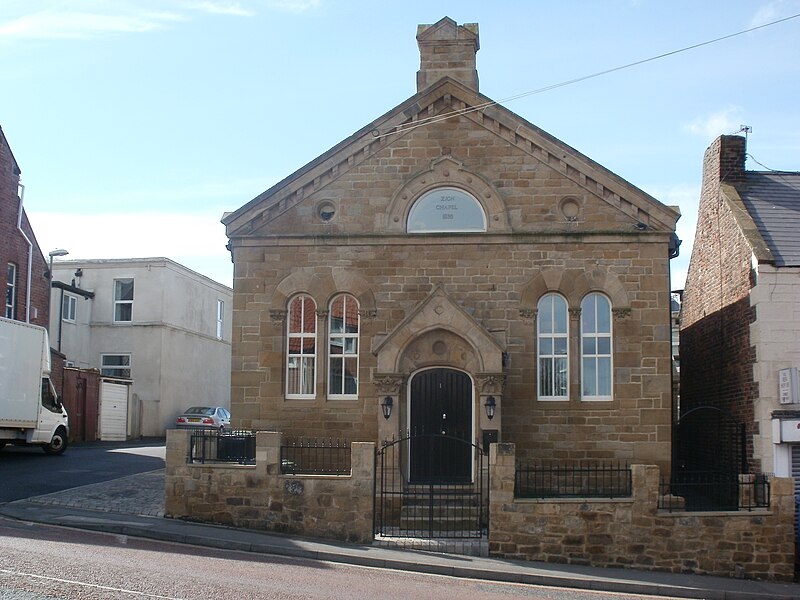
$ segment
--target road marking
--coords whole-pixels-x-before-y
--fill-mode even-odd
[[[121,588],[71,580],[16,571],[0,568],[0,573],[14,576],[18,576],[45,580],[54,582],[74,585],[97,589],[124,593],[132,595],[163,600],[185,600],[183,599],[169,596],[165,596]]]

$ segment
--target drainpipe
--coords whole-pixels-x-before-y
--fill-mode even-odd
[[[28,246],[26,293],[25,323],[30,323],[31,294],[32,276],[32,266],[33,244],[22,228],[23,205],[25,188],[23,184],[18,184],[20,202],[18,212],[17,227]]]

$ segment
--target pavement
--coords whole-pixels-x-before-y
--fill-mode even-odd
[[[633,594],[716,600],[765,600],[800,599],[800,584],[770,582],[695,575],[529,562],[352,544],[291,536],[164,518],[164,469],[11,502],[0,505],[0,515],[20,520],[214,548],[293,557],[414,572],[497,581]]]

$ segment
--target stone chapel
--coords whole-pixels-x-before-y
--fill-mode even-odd
[[[446,17],[432,25],[419,25],[416,36],[421,57],[415,94],[224,218],[234,269],[231,413],[236,427],[280,431],[287,435],[381,442],[414,431],[433,432],[477,443],[514,442],[518,458],[556,460],[615,460],[658,465],[667,473],[671,456],[672,377],[669,260],[677,254],[676,211],[479,92],[476,64],[479,40],[478,24],[459,24]],[[410,453],[431,453],[430,446],[418,445]],[[449,478],[446,467],[427,476]]]

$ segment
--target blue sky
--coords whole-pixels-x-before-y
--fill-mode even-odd
[[[800,13],[800,0],[624,0],[544,2],[315,0],[1,0],[0,13],[0,122],[23,172],[24,201],[43,251],[66,247],[70,259],[166,256],[229,286],[233,279],[221,218],[415,93],[419,57],[415,26],[448,16],[460,23],[479,23],[481,48],[477,56],[480,91],[665,203],[680,206],[681,256],[672,262],[673,288],[682,288],[694,233],[704,150],[717,135],[735,133],[743,123],[750,126],[747,169],[800,170],[800,18],[575,84],[514,99],[518,95],[697,44]]]

